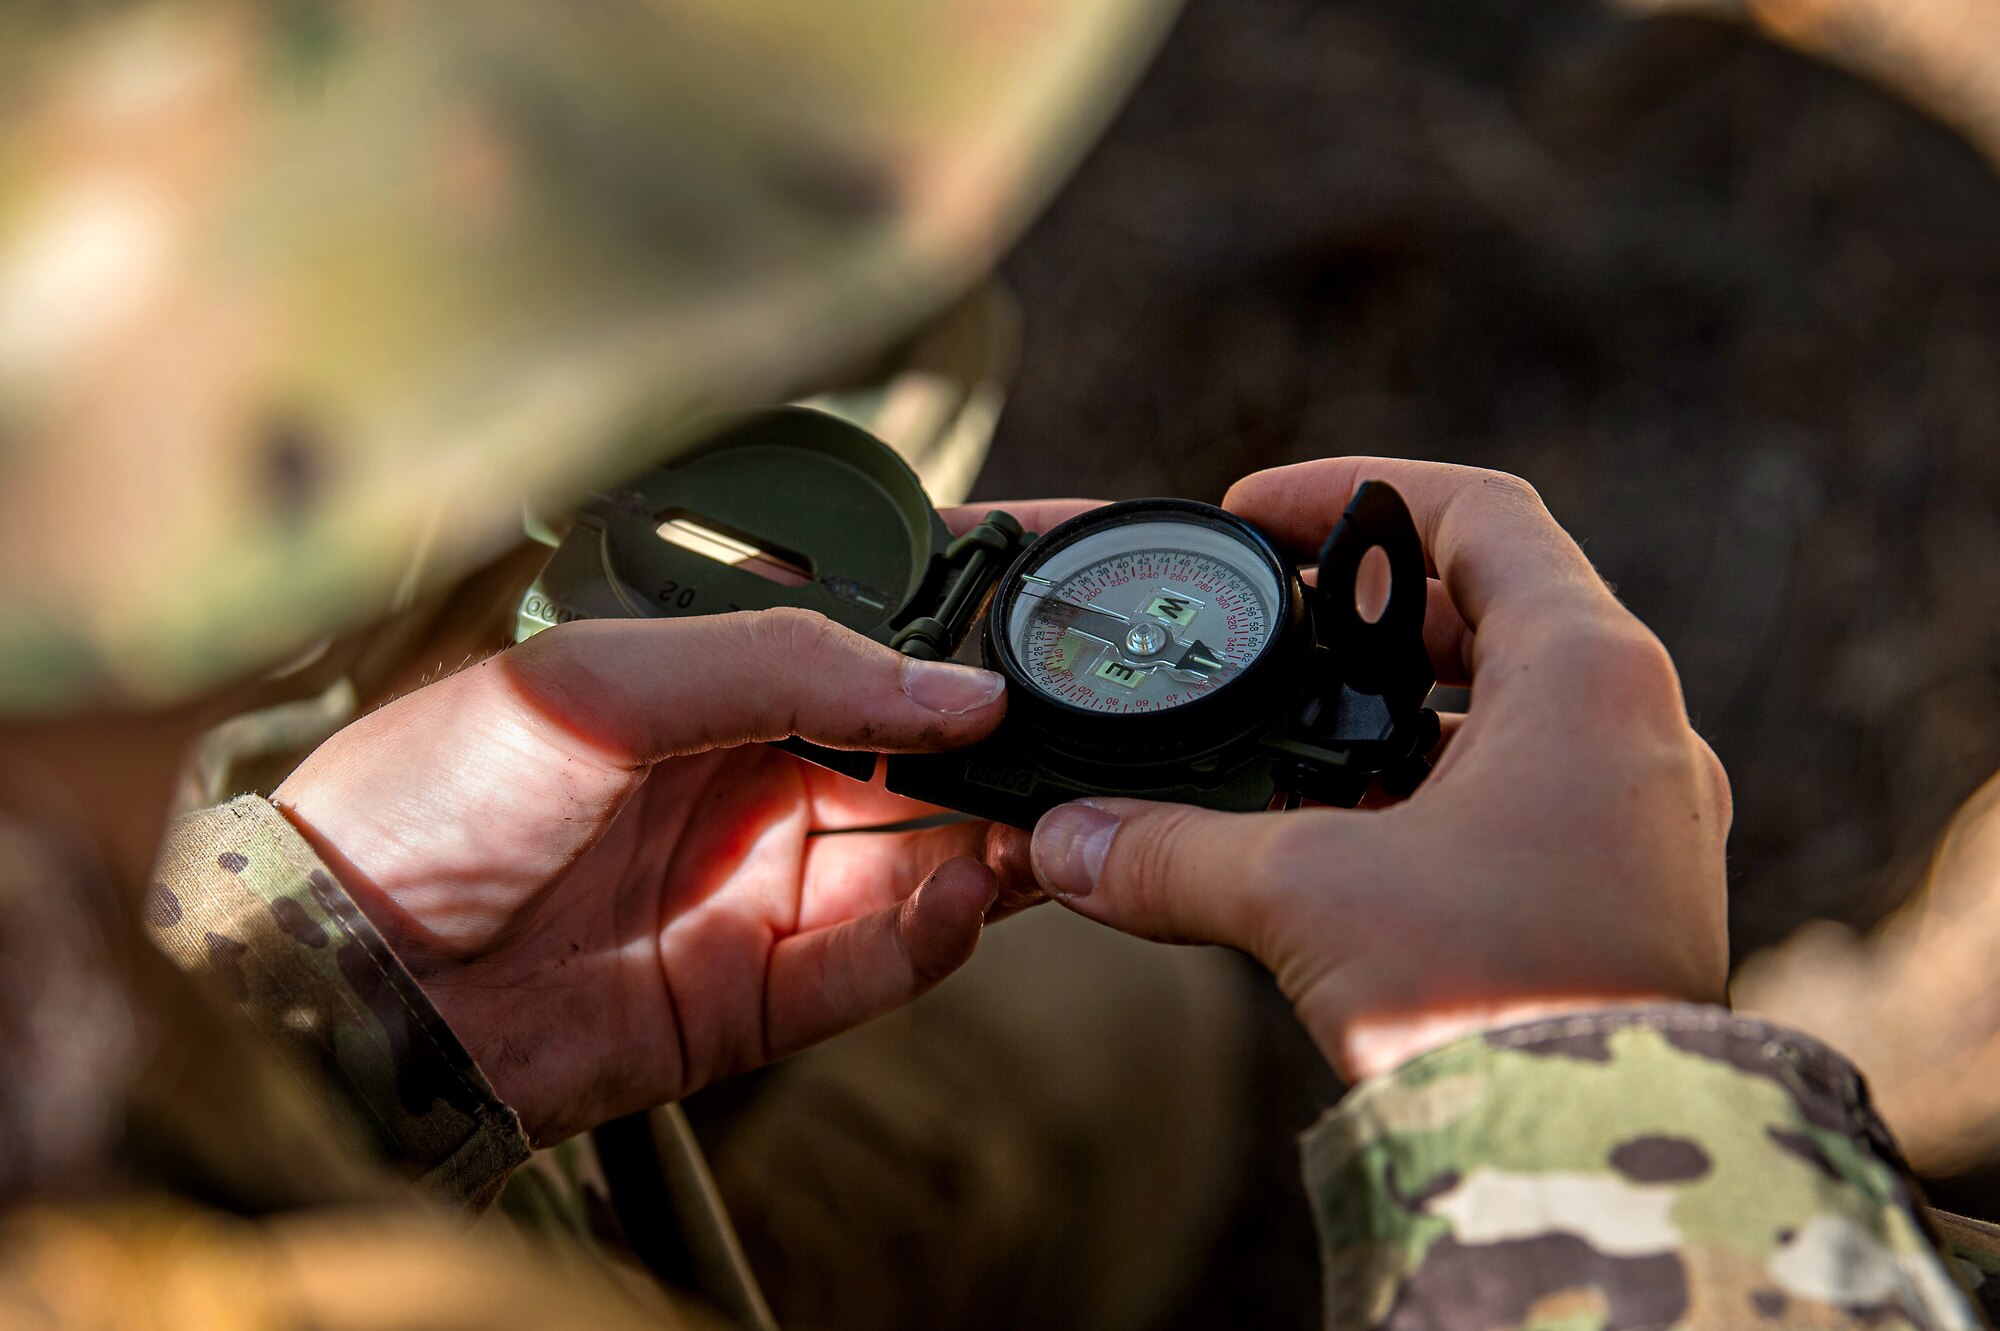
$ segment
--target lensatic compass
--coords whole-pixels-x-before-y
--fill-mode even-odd
[[[846,421],[792,407],[742,417],[694,453],[648,471],[580,508],[520,607],[518,637],[576,617],[679,616],[803,606],[913,656],[980,663],[1008,680],[1006,718],[990,737],[957,751],[887,757],[889,789],[959,811],[1026,827],[1053,805],[1088,795],[1130,796],[1246,811],[1316,802],[1353,806],[1375,785],[1404,794],[1425,776],[1438,722],[1423,703],[1434,681],[1422,638],[1427,572],[1419,539],[1401,497],[1381,481],[1362,486],[1318,554],[1316,587],[1254,526],[1217,507],[1178,499],[1129,500],[1090,511],[1037,536],[998,511],[955,539],[894,451]],[[1379,548],[1389,568],[1386,602],[1368,616],[1355,603],[1365,555]],[[786,748],[861,780],[872,776],[877,757],[789,741]]]

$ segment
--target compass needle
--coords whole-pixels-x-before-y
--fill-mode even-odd
[[[1290,606],[1286,570],[1255,535],[1206,506],[1155,502],[1134,504],[1122,520],[1087,513],[1036,545],[1017,567],[1001,636],[1021,664],[1027,683],[1059,706],[1112,715],[1173,712],[1208,696],[1266,655]],[[1058,648],[1064,634],[1076,634],[1103,644],[1106,650],[1086,660]]]
[[[1176,669],[1186,671],[1190,670],[1210,674],[1223,670],[1227,663],[1218,657],[1215,650],[1197,638],[1174,665]]]
[[[1109,644],[1117,643],[1126,631],[1127,620],[1117,614],[1065,599],[1044,594],[1040,598],[1045,608],[1042,614],[1045,621]]]

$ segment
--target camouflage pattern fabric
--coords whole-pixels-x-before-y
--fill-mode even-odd
[[[326,1199],[378,1201],[408,1190],[360,1157],[350,1139],[299,1091],[299,1079],[277,1064],[237,1014],[214,1001],[147,943],[124,911],[95,849],[60,826],[34,823],[0,807],[0,1066],[6,1073],[0,1100],[0,1211],[24,1198],[100,1193],[124,1170],[147,1173],[164,1160],[178,1184],[250,1208],[284,1208]]]
[[[1960,1282],[1972,1295],[1989,1323],[2000,1324],[2000,1226],[1933,1210],[1929,1215],[1943,1243],[1943,1247]]]
[[[388,946],[280,812],[261,797],[246,797],[180,819],[168,835],[144,912],[154,940],[186,971],[204,976],[244,1010],[336,1112],[354,1121],[380,1158],[396,1163],[442,1194],[476,1206],[488,1202],[530,1151],[517,1117],[496,1096],[477,1066]]]
[[[1981,1325],[1978,1313],[1939,1255],[1927,1216],[1854,1070],[1816,1041],[1712,1007],[1621,1010],[1506,1029],[1455,1043],[1357,1089],[1303,1140],[1304,1168],[1323,1242],[1330,1327],[1486,1331],[1496,1328],[1832,1327],[1897,1326],[1937,1330]],[[1975,1270],[1981,1226],[1958,1225],[1953,1266]]]
[[[141,0],[113,5],[0,5],[0,572],[15,595],[0,649],[0,714],[45,711],[114,698],[149,704],[182,699],[299,652],[321,634],[365,621],[489,557],[517,533],[523,501],[562,505],[683,445],[703,415],[824,387],[974,285],[1085,149],[1155,45],[1173,8],[1162,0],[844,0],[610,0],[579,7],[534,0],[439,0],[389,7],[322,0]]]
[[[0,1326],[12,1331],[187,1331],[458,1331],[710,1331],[722,1321],[593,1250],[529,1242],[434,1203],[357,1150],[352,1114],[328,1115],[338,1096],[280,1059],[230,1002],[219,1001],[145,942],[135,918],[121,910],[101,859],[56,819],[31,823],[0,807],[0,1056],[10,1076],[0,1106],[0,1308]],[[186,873],[190,897],[209,879]]]
[[[1304,1174],[1323,1242],[1327,1324],[1342,1331],[1490,1331],[1494,1328],[1847,1327],[1974,1328],[2000,1299],[2000,1230],[1925,1209],[1853,1068],[1817,1041],[1718,1008],[1626,1008],[1503,1029],[1450,1045],[1356,1089],[1303,1139]],[[420,1172],[447,1194],[482,1203],[528,1153],[518,1126],[401,966],[280,813],[262,799],[244,798],[178,823],[148,906],[152,930],[185,968],[213,977],[332,1102],[369,1127],[379,1152]]]

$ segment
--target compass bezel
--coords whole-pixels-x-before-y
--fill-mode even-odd
[[[1052,746],[1077,754],[1125,763],[1150,760],[1167,761],[1218,748],[1249,732],[1276,724],[1306,678],[1311,656],[1310,632],[1299,574],[1262,532],[1246,521],[1212,505],[1175,498],[1122,501],[1086,512],[1056,526],[1026,547],[1003,574],[985,617],[982,647],[987,664],[1008,678],[1010,712],[1034,725]],[[1008,625],[1028,573],[1034,572],[1075,542],[1121,527],[1160,521],[1197,525],[1225,533],[1263,564],[1277,587],[1278,603],[1270,608],[1270,633],[1260,652],[1233,678],[1192,701],[1170,708],[1138,712],[1103,712],[1069,703],[1046,691],[1028,672],[1011,644]]]

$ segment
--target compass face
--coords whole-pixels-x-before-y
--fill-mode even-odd
[[[1069,540],[1018,575],[1005,615],[1005,640],[1028,683],[1068,706],[1105,714],[1149,713],[1179,708],[1226,686],[1261,656],[1270,645],[1283,601],[1279,576],[1265,552],[1229,528],[1190,516],[1120,522]]]

